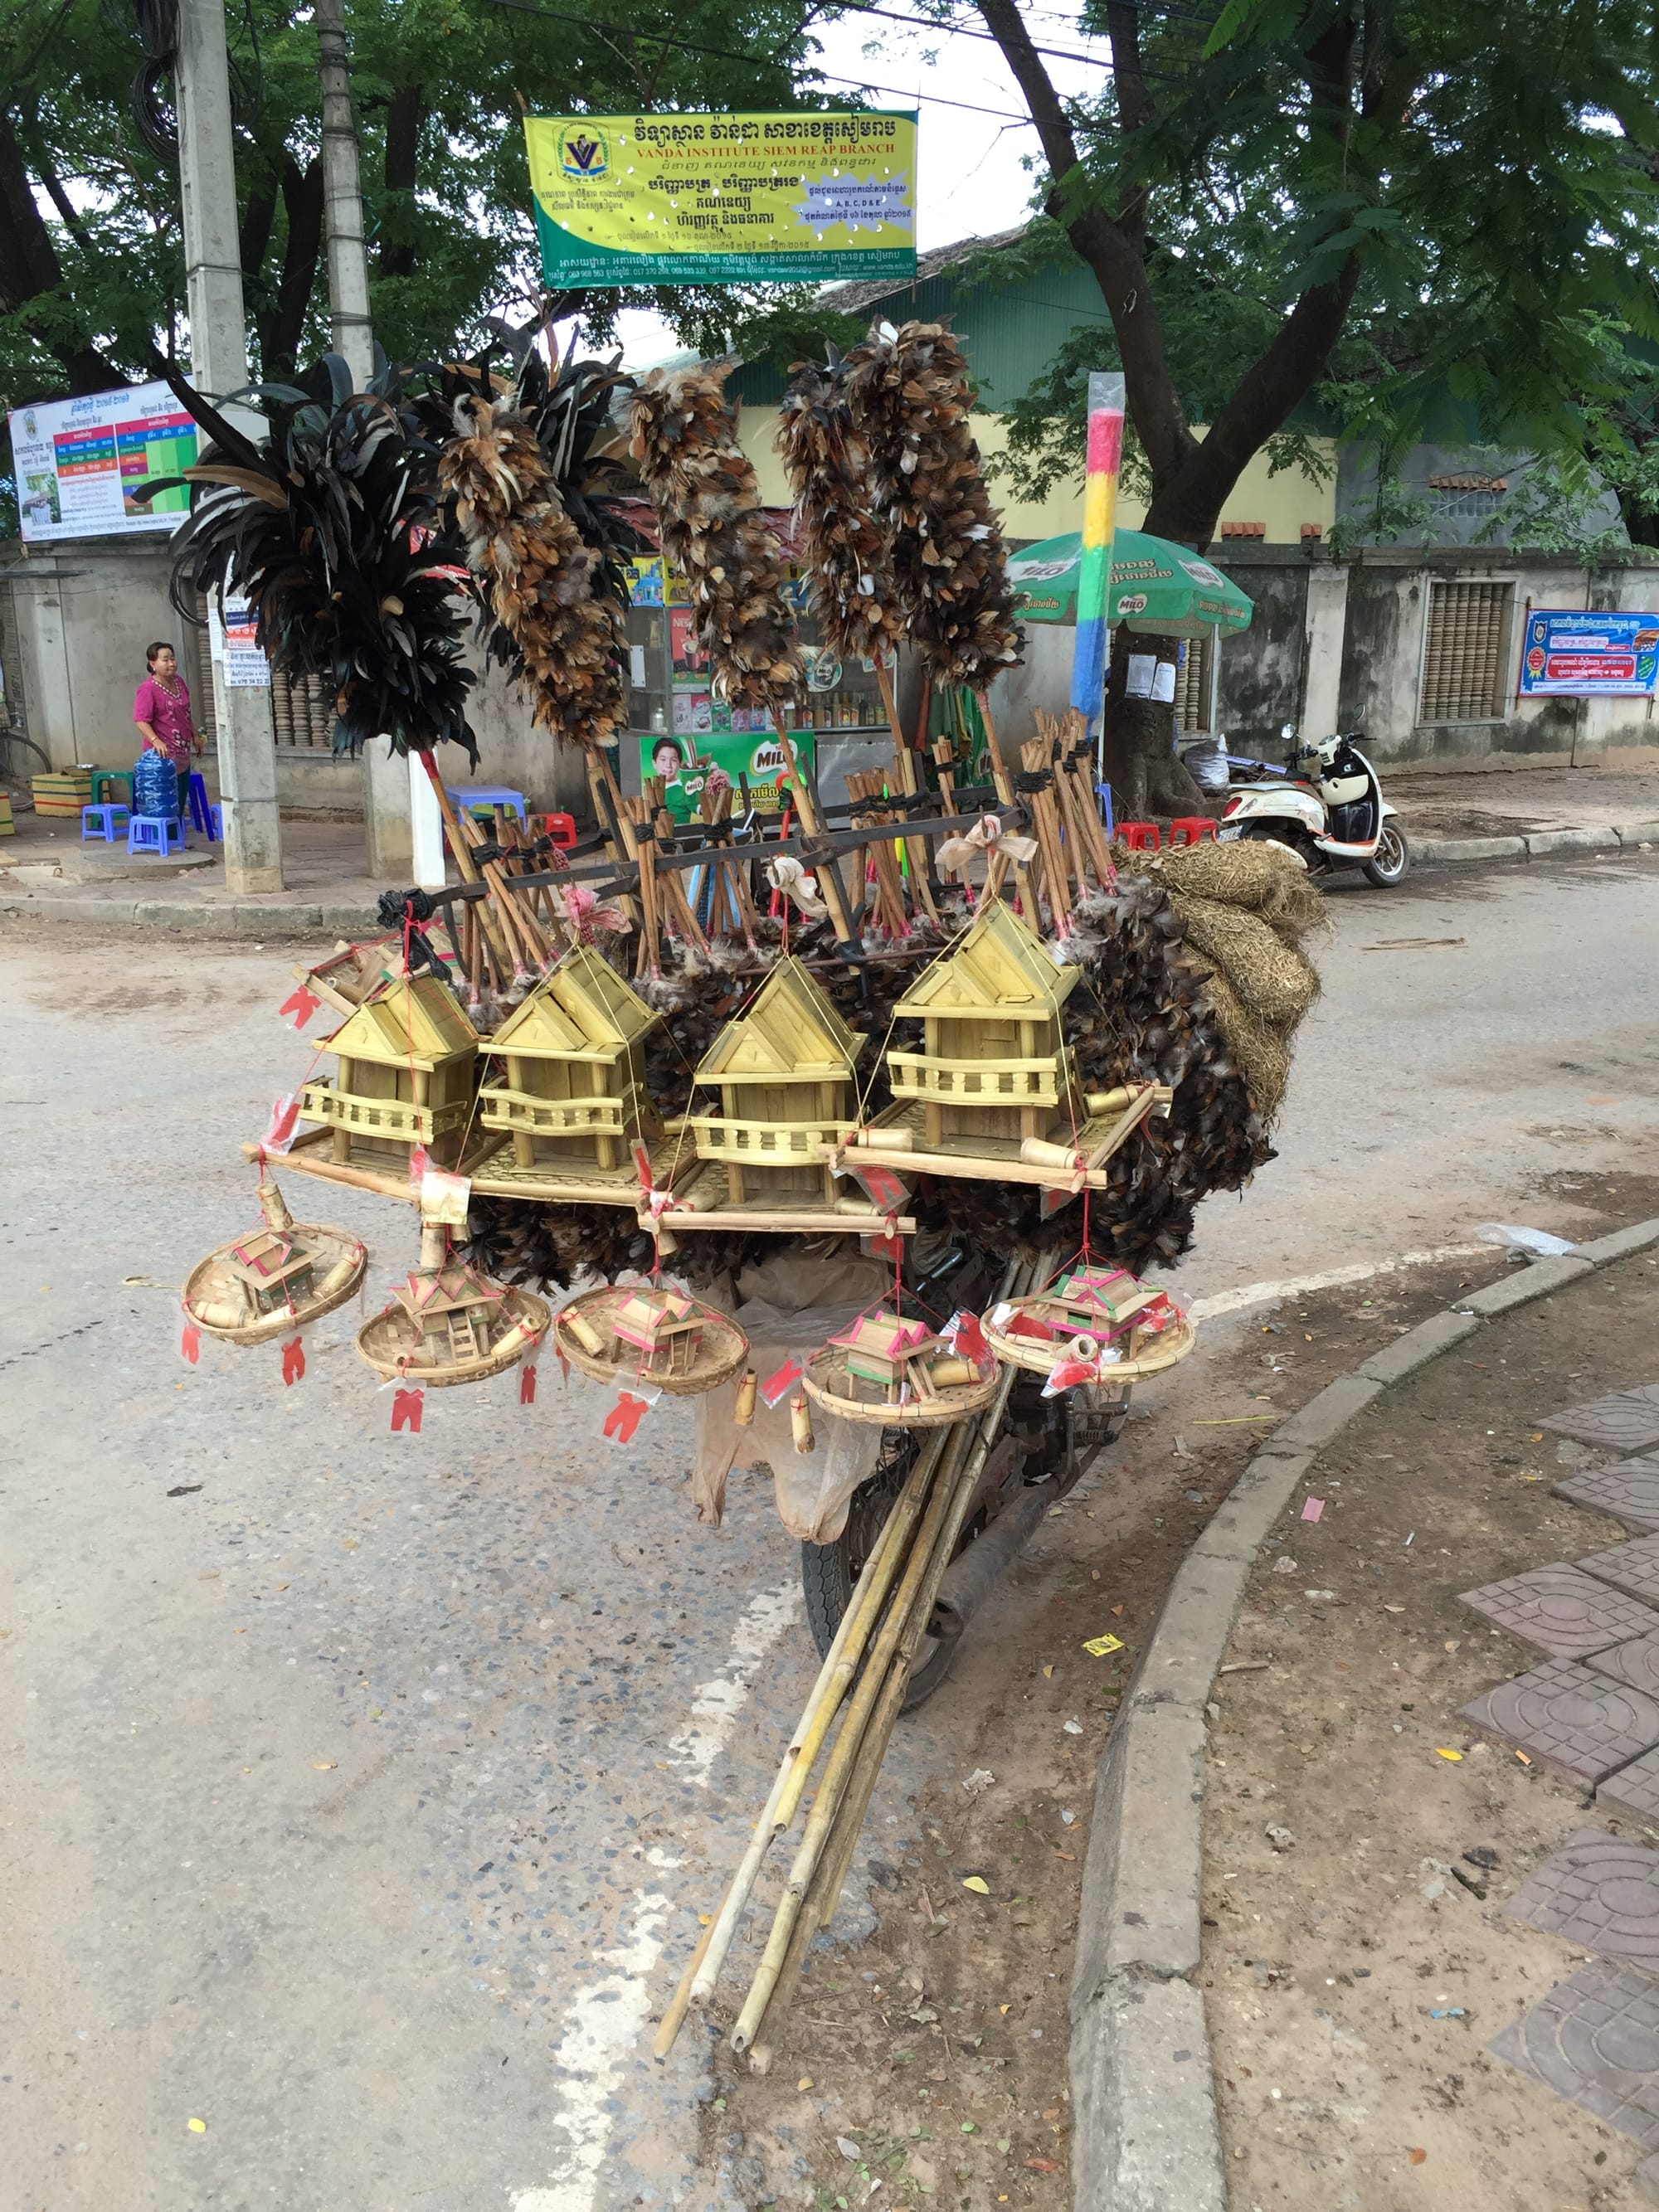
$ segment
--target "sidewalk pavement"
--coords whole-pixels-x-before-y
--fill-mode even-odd
[[[124,848],[82,843],[72,824],[19,812],[15,837],[0,842],[0,912],[114,927],[142,926],[220,939],[356,934],[375,926],[376,901],[386,887],[363,873],[363,832],[357,821],[283,819],[286,890],[241,899],[225,890],[221,852],[194,837],[182,860],[128,855]],[[1401,813],[1416,860],[1425,866],[1528,860],[1563,853],[1606,851],[1659,843],[1659,771],[1592,768],[1384,774],[1384,789]]]
[[[1604,1251],[1605,1269],[1570,1259],[1514,1272],[1438,1322],[1438,1355],[1411,1371],[1430,1344],[1368,1360],[1349,1389],[1396,1382],[1353,1418],[1301,1466],[1277,1523],[1255,1553],[1230,1643],[1210,1692],[1200,1966],[1228,2194],[1232,2203],[1540,2212],[1659,2203],[1659,1859],[1642,1838],[1659,1834],[1659,1252],[1650,1225]]]

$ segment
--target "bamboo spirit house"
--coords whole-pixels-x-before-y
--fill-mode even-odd
[[[924,1030],[921,1050],[889,1050],[886,1062],[895,1103],[859,1140],[856,1158],[914,1171],[1037,1184],[1057,1190],[1079,1190],[1149,1111],[1168,1106],[1170,1092],[1151,1083],[1085,1097],[1063,1031],[1063,1006],[1081,977],[1000,899],[988,897],[962,939],[928,968],[895,1009],[895,1019],[919,1018]]]
[[[473,1109],[479,1035],[447,984],[427,973],[394,981],[384,993],[358,1007],[323,1047],[339,1058],[337,1081],[306,1085],[299,1116],[331,1129],[333,1162],[395,1173],[406,1170],[410,1154],[422,1145],[434,1165],[451,1170],[459,1164]]]
[[[477,1180],[482,1191],[514,1196],[636,1205],[641,1197],[634,1145],[655,1146],[664,1133],[646,1086],[642,1045],[660,1018],[592,947],[580,946],[567,953],[544,983],[507,1018],[483,1048],[505,1063],[505,1076],[485,1083],[480,1093],[479,1119],[485,1128],[509,1133],[512,1152],[493,1157]]]
[[[675,1127],[693,1135],[701,1170],[678,1192],[670,1218],[676,1227],[726,1226],[879,1231],[885,1221],[870,1200],[838,1195],[838,1158],[859,1118],[856,1062],[866,1039],[848,1027],[800,960],[791,957],[777,963],[744,1012],[723,1028],[696,1073],[697,1088],[719,1090],[720,1112],[688,1115]]]

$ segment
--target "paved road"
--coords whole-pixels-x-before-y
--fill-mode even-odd
[[[708,2087],[689,2038],[665,2071],[643,2056],[642,2025],[735,1856],[811,1674],[787,1541],[758,1484],[736,1482],[725,1530],[699,1531],[684,1497],[685,1416],[663,1406],[627,1451],[600,1442],[586,1401],[551,1389],[523,1410],[509,1382],[428,1398],[424,1435],[397,1437],[341,1324],[313,1331],[304,1382],[283,1390],[274,1351],[178,1359],[172,1285],[250,1212],[250,1180],[234,1148],[300,1071],[274,1007],[286,989],[287,957],[76,939],[36,928],[0,939],[9,1034],[0,1118],[11,1139],[0,1273],[0,1678],[9,1785],[0,1818],[0,1945],[7,1966],[0,2123],[9,2211],[612,2212],[637,2204],[738,2206],[767,2195],[739,2166],[698,2167],[696,2106]],[[1184,1279],[1209,1294],[1462,1238],[1486,1214],[1571,1228],[1571,1192],[1539,1195],[1545,1176],[1655,1176],[1650,980],[1659,968],[1659,860],[1425,877],[1401,894],[1339,894],[1322,1004],[1307,1036],[1275,1163],[1242,1200],[1213,1201]],[[890,1850],[911,1788],[951,1750],[949,1713],[896,1746],[872,1824]],[[402,1219],[343,1193],[326,1210],[371,1239],[373,1296],[406,1256]]]

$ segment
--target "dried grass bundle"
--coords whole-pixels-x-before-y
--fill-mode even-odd
[[[1174,892],[1170,903],[1185,939],[1216,968],[1255,1017],[1273,1029],[1288,1032],[1297,1025],[1319,994],[1318,972],[1296,947],[1285,942],[1258,914],[1218,902]]]
[[[454,398],[452,419],[455,434],[439,455],[438,480],[474,575],[486,647],[532,697],[534,720],[561,739],[589,746],[603,744],[626,719],[626,694],[622,672],[624,636],[619,605],[603,588],[603,556],[587,546],[563,507],[548,459],[513,393],[493,395],[473,386]]]
[[[969,423],[972,399],[965,361],[946,325],[911,321],[898,329],[878,324],[848,358],[852,421],[871,450],[873,512],[890,534],[899,606],[933,681],[984,692],[1000,669],[1019,661],[1024,651],[998,516],[989,500]]]
[[[1152,855],[1123,855],[1120,865],[1134,873],[1144,873],[1176,891],[1257,913],[1284,940],[1292,944],[1327,922],[1325,900],[1297,856],[1270,842],[1242,839],[1224,843],[1210,839]]]
[[[730,367],[653,371],[635,392],[629,407],[630,452],[660,518],[664,549],[687,578],[718,695],[732,703],[775,712],[804,690],[805,670],[783,587],[787,574],[781,550],[764,519],[754,468],[737,439],[735,420],[722,388]]]
[[[797,364],[786,389],[776,438],[811,567],[813,602],[828,646],[843,659],[882,659],[903,636],[904,621],[893,582],[891,529],[873,513],[870,446],[851,418],[848,365],[833,355],[828,366]]]

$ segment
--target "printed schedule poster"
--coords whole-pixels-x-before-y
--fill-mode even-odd
[[[1521,694],[1585,696],[1652,695],[1659,666],[1659,615],[1620,611],[1534,610],[1528,611],[1520,678]]]
[[[156,381],[66,400],[39,403],[13,410],[9,417],[22,536],[26,540],[48,543],[86,537],[172,531],[188,510],[189,494],[184,487],[163,493],[146,505],[133,496],[147,478],[173,477],[196,462],[198,450],[196,425],[165,383]]]

